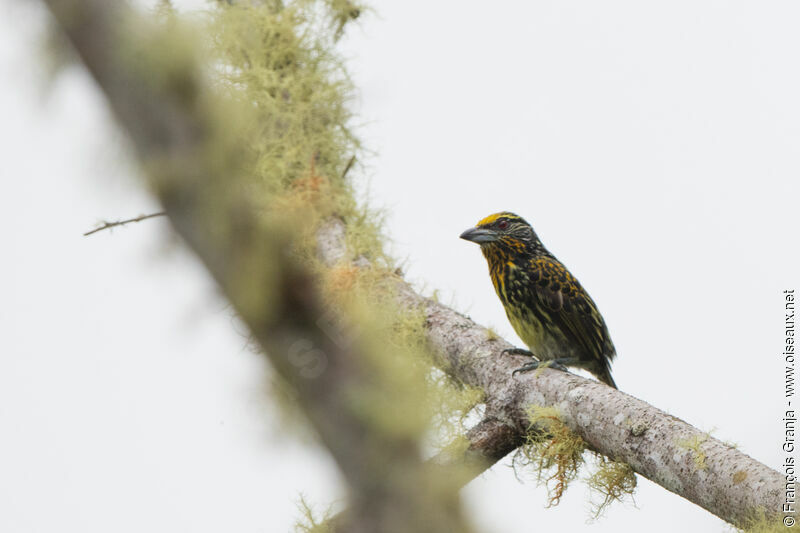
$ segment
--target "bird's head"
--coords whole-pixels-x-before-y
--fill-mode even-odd
[[[500,212],[491,215],[479,221],[475,227],[468,229],[461,234],[460,238],[480,244],[482,248],[506,247],[514,249],[521,249],[538,242],[538,238],[530,225],[521,217],[511,212]]]

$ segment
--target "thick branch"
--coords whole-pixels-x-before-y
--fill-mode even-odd
[[[503,421],[493,417],[486,417],[466,433],[465,437],[469,444],[463,452],[457,453],[448,449],[444,450],[431,459],[432,463],[438,465],[445,471],[442,475],[456,476],[461,487],[491,467],[524,443],[525,434]]]
[[[431,482],[430,470],[421,462],[416,438],[378,429],[354,405],[354,397],[380,386],[380,378],[366,368],[357,343],[340,344],[318,325],[325,314],[314,281],[308,271],[289,254],[287,236],[261,216],[245,186],[249,176],[236,174],[236,169],[204,161],[204,149],[220,139],[215,124],[197,100],[204,89],[196,64],[167,65],[167,72],[152,72],[154,79],[165,74],[180,76],[180,82],[160,86],[144,82],[131,72],[119,50],[122,24],[129,18],[124,4],[110,0],[46,0],[53,14],[104,92],[123,127],[127,129],[172,225],[205,265],[262,347],[276,371],[294,387],[299,403],[338,464],[351,489],[351,509],[346,521],[348,531],[432,532],[465,530],[453,490]]]
[[[770,514],[780,514],[784,481],[780,474],[738,450],[726,445],[687,423],[627,394],[579,376],[549,369],[512,377],[511,373],[524,362],[517,356],[500,355],[503,349],[514,347],[504,340],[489,335],[487,330],[464,315],[434,300],[420,295],[406,282],[398,280],[399,303],[406,308],[425,310],[428,337],[439,358],[438,365],[457,380],[486,391],[486,414],[497,422],[485,427],[491,431],[491,439],[471,439],[470,456],[463,458],[477,475],[481,464],[488,467],[519,444],[521,437],[531,427],[525,409],[531,405],[559,407],[568,426],[585,440],[591,449],[615,460],[627,463],[638,473],[731,523],[741,525],[760,507]],[[333,263],[344,256],[344,226],[340,220],[331,220],[319,231],[320,253]],[[705,455],[704,461],[700,461],[696,450]],[[483,460],[475,461],[475,454],[484,455]]]
[[[178,86],[156,87],[142,82],[119,55],[119,31],[125,11],[121,3],[104,0],[46,0],[87,67],[108,96],[113,109],[130,134],[143,161],[157,160],[160,174],[155,184],[172,223],[202,260],[268,353],[276,369],[298,388],[305,411],[336,458],[350,484],[379,504],[375,509],[358,500],[352,509],[367,529],[393,511],[409,518],[426,503],[409,492],[410,486],[396,488],[371,472],[383,446],[412,483],[417,478],[415,454],[406,443],[359,438],[366,429],[356,417],[347,417],[347,405],[337,392],[352,386],[354,355],[334,347],[313,321],[319,310],[310,281],[301,268],[286,260],[282,242],[253,216],[247,198],[231,193],[231,176],[204,167],[201,154],[210,138],[208,118],[198,111],[198,79],[183,75]],[[623,393],[578,376],[550,370],[511,378],[511,372],[521,361],[499,355],[509,344],[502,340],[490,340],[487,330],[460,313],[415,292],[408,284],[398,280],[399,303],[410,309],[422,309],[427,317],[428,338],[438,353],[440,366],[458,380],[486,391],[488,415],[501,422],[497,428],[510,435],[479,449],[488,457],[508,447],[530,428],[525,408],[530,405],[558,406],[567,424],[597,452],[629,464],[639,473],[733,524],[741,524],[752,510],[761,507],[772,513],[780,509],[783,480],[779,473],[656,408]],[[311,383],[289,356],[298,341],[309,341],[329,358],[329,369]],[[687,442],[698,442],[706,456],[704,468],[699,467]],[[452,517],[441,515],[424,529],[445,530]],[[217,226],[220,220],[231,222],[227,232]],[[275,295],[279,298],[266,302],[265,295]],[[416,484],[421,491],[426,483]]]

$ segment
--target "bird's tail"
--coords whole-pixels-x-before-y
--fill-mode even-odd
[[[604,383],[613,388],[618,389],[616,384],[611,375],[610,370],[606,365],[605,367],[595,374],[599,381]]]

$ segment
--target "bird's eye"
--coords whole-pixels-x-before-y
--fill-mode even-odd
[[[504,219],[498,221],[497,226],[499,229],[504,230],[508,227],[508,221]]]

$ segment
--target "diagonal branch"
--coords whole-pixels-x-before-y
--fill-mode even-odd
[[[525,433],[519,431],[507,423],[489,415],[464,434],[469,446],[462,453],[455,453],[447,449],[444,450],[431,459],[432,463],[440,466],[444,470],[443,475],[454,475],[458,477],[458,483],[461,487],[490,468],[524,443]]]
[[[153,184],[173,225],[202,260],[266,351],[277,371],[298,388],[305,411],[338,462],[349,483],[364,499],[354,501],[353,514],[362,531],[378,530],[388,516],[409,518],[424,508],[435,520],[407,524],[406,530],[459,530],[462,524],[449,505],[437,506],[421,497],[426,485],[416,456],[408,442],[354,438],[370,431],[357,416],[349,416],[346,403],[338,392],[352,385],[357,356],[332,345],[312,320],[319,309],[312,281],[302,267],[286,259],[285,242],[255,217],[249,199],[234,192],[230,176],[218,166],[204,164],[203,152],[212,136],[213,123],[198,104],[203,88],[196,70],[183,65],[181,83],[162,87],[143,82],[119,54],[120,28],[127,12],[122,3],[106,0],[47,0],[47,4],[106,95],[117,117],[129,133],[142,161],[152,165]],[[453,377],[486,393],[487,416],[494,420],[471,432],[474,439],[465,461],[481,456],[488,460],[472,462],[476,474],[491,465],[491,459],[507,449],[513,449],[531,425],[525,410],[529,405],[558,406],[567,425],[599,453],[631,465],[635,471],[731,523],[742,524],[759,507],[774,515],[780,511],[784,479],[775,471],[676,418],[637,399],[593,381],[553,370],[511,378],[511,371],[520,364],[512,357],[501,357],[501,351],[512,346],[499,338],[491,341],[486,329],[446,306],[418,294],[409,284],[397,279],[398,302],[405,308],[425,312],[428,339],[437,352],[438,364]],[[291,354],[298,341],[309,341],[330,359],[328,370],[311,383]],[[394,487],[387,476],[375,475],[375,465],[387,456],[396,461],[409,485]],[[328,242],[323,230],[319,246],[341,251],[343,246]],[[698,467],[697,449],[707,456]],[[345,235],[343,226],[327,233]],[[684,445],[685,441],[699,443],[694,450]],[[348,431],[340,434],[335,423],[341,423]],[[277,297],[266,303],[268,294]]]
[[[474,467],[471,472],[477,475],[498,460],[497,455],[515,449],[531,425],[526,411],[530,405],[559,407],[567,426],[585,440],[591,449],[614,460],[626,463],[641,475],[735,525],[743,525],[761,508],[770,516],[781,512],[785,479],[777,472],[736,449],[725,444],[683,421],[631,396],[592,380],[550,369],[512,377],[511,372],[522,364],[517,357],[500,354],[504,349],[514,347],[507,341],[490,336],[487,330],[464,315],[432,299],[420,295],[405,281],[397,279],[398,303],[410,310],[424,310],[428,337],[438,356],[438,365],[455,379],[486,392],[486,414],[497,422],[484,426],[491,437],[470,439],[470,449],[462,459],[447,458],[448,463],[461,461]],[[320,253],[331,262],[343,257],[345,228],[341,221],[332,219],[319,231]],[[484,459],[475,462],[476,454]]]
[[[466,531],[454,490],[446,484],[432,482],[431,471],[421,460],[415,436],[379,428],[354,403],[355,394],[373,392],[383,379],[371,372],[359,342],[339,343],[319,325],[325,312],[314,275],[288,251],[291,245],[287,232],[264,219],[245,186],[249,177],[204,158],[205,148],[221,139],[213,120],[196,101],[205,89],[195,64],[166,65],[163,72],[152,72],[153,77],[163,76],[171,82],[163,86],[143,82],[129,67],[120,51],[120,27],[130,27],[129,12],[123,3],[110,0],[47,0],[50,10],[103,91],[122,126],[127,130],[173,227],[204,264],[259,343],[276,371],[296,390],[298,402],[341,469],[351,491],[351,510],[346,519],[346,530],[357,533],[378,531],[411,532]],[[177,66],[180,83],[173,83],[169,76]]]

